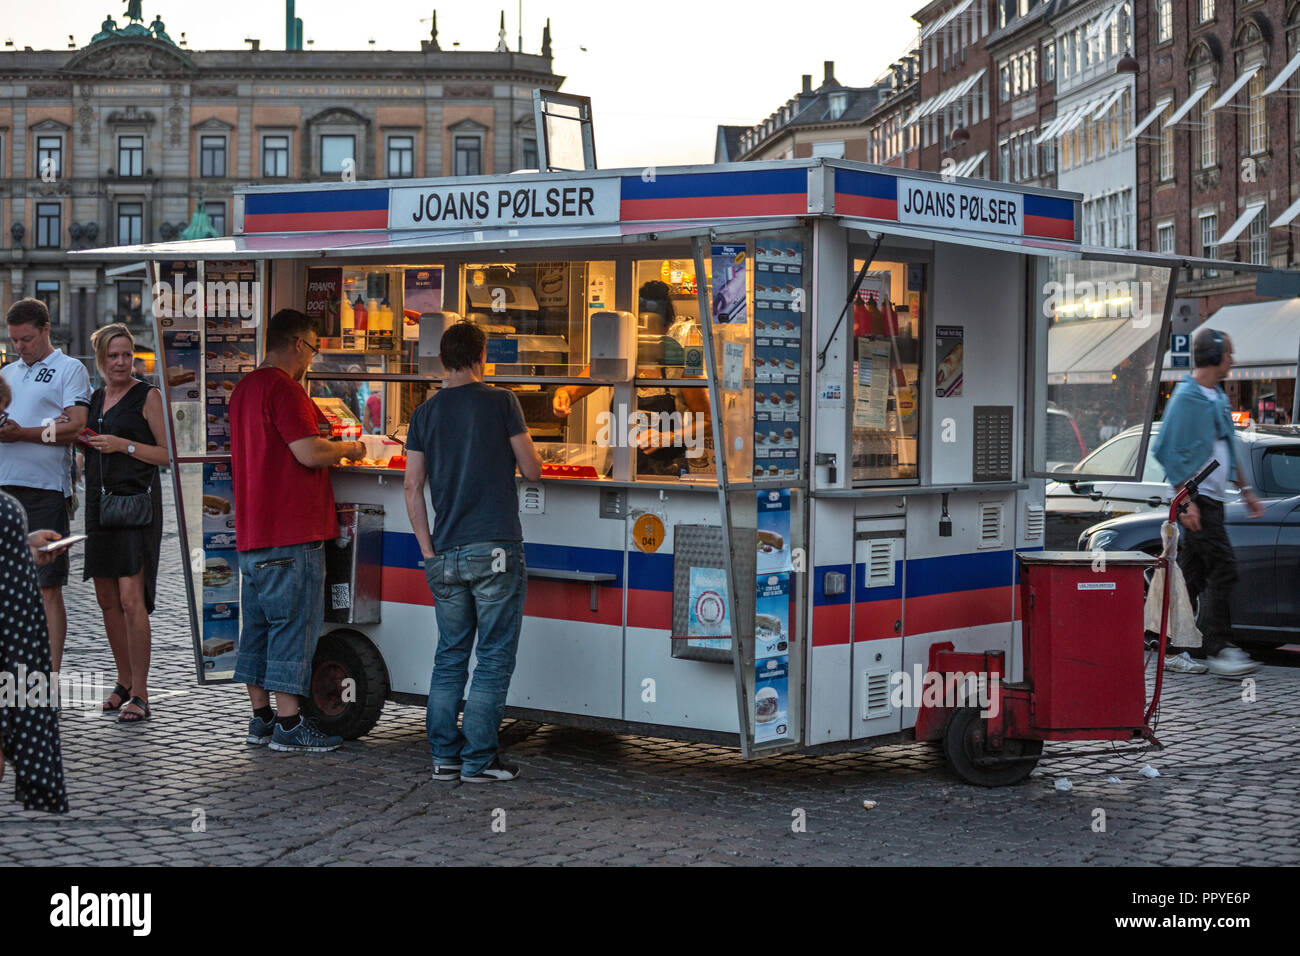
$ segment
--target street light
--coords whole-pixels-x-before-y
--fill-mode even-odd
[[[1130,51],[1126,51],[1124,55],[1118,62],[1115,70],[1116,74],[1123,74],[1127,73],[1137,75],[1140,71],[1140,64]]]

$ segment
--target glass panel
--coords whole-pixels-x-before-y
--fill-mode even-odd
[[[613,261],[585,262],[479,263],[461,267],[461,314],[488,334],[488,376],[588,376],[588,332],[591,315],[614,310],[615,266]]]
[[[1086,458],[1079,466],[1080,471],[1098,474],[1128,474],[1138,449],[1140,435],[1134,434],[1116,438],[1102,446]],[[1102,425],[1100,430],[1104,435],[1109,425]]]
[[[1289,449],[1268,450],[1264,456],[1262,466],[1261,489],[1265,494],[1284,496],[1300,494],[1300,452]]]
[[[1117,263],[1055,259],[1041,266],[1044,280],[1038,299],[1046,330],[1046,401],[1036,414],[1043,426],[1043,444],[1035,449],[1034,471],[1073,470],[1103,437],[1146,422],[1151,400],[1158,344],[1169,277],[1168,269]],[[1120,468],[1107,456],[1078,468],[1077,474],[1135,477],[1137,458],[1130,452]]]
[[[876,260],[864,280],[852,311],[855,342],[853,376],[853,434],[852,471],[854,482],[916,479],[918,475],[918,381],[921,369],[922,323],[925,315],[924,264]],[[955,338],[944,349],[939,381],[939,388],[960,388],[961,340]],[[853,262],[854,275],[863,267],[860,257]]]
[[[345,162],[354,159],[355,151],[355,137],[351,135],[321,135],[321,173],[338,173],[343,171]]]

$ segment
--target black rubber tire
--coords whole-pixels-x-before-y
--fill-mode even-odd
[[[1034,758],[1001,765],[987,766],[976,764],[974,758],[989,752],[984,749],[984,719],[980,715],[980,708],[961,707],[954,709],[948,721],[943,738],[944,752],[950,766],[959,778],[968,783],[979,786],[994,787],[1011,785],[1026,779],[1033,770],[1042,751],[1042,741],[1007,740],[1003,753]]]
[[[324,732],[351,740],[357,739],[370,731],[377,723],[389,691],[388,675],[382,657],[374,646],[364,635],[348,630],[336,630],[320,637],[313,661],[312,680],[312,695],[304,702],[305,713],[316,719]],[[350,678],[355,681],[355,700],[340,703],[341,692],[338,683],[325,672],[332,672],[342,679]],[[333,693],[332,701],[325,695]],[[323,688],[321,684],[328,684],[330,689]]]

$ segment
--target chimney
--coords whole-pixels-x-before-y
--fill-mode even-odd
[[[244,42],[248,44],[251,51],[255,52],[260,51],[260,39],[248,38]]]
[[[810,74],[804,74],[802,77],[802,93],[811,93],[812,89],[811,82],[812,78]]]
[[[834,84],[836,83],[833,72],[834,68],[834,61],[824,61],[824,84]]]

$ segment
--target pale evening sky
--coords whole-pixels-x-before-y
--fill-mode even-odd
[[[799,90],[801,73],[812,73],[814,88],[822,81],[823,60],[834,60],[837,80],[854,87],[872,82],[916,41],[917,26],[910,16],[924,0],[896,3],[879,0],[747,0],[662,0],[640,3],[582,0],[525,0],[522,6],[523,52],[539,53],[543,24],[550,17],[555,71],[566,78],[562,91],[592,96],[599,166],[606,168],[712,161],[717,124],[751,125],[763,119]],[[295,14],[304,21],[304,44],[315,50],[362,49],[414,49],[428,36],[430,11],[437,7],[440,45],[447,50],[490,50],[496,46],[499,12],[505,9],[507,42],[517,50],[519,2],[413,2],[409,0],[297,0]],[[260,38],[264,49],[284,47],[284,3],[276,0],[222,0],[215,2],[144,0],[145,25],[160,13],[170,36],[178,42],[184,31],[190,49],[243,49],[245,38]],[[126,3],[119,0],[55,0],[42,3],[6,2],[0,40],[14,40],[13,48],[66,49],[70,33],[78,47],[87,44],[109,12],[124,26]]]

